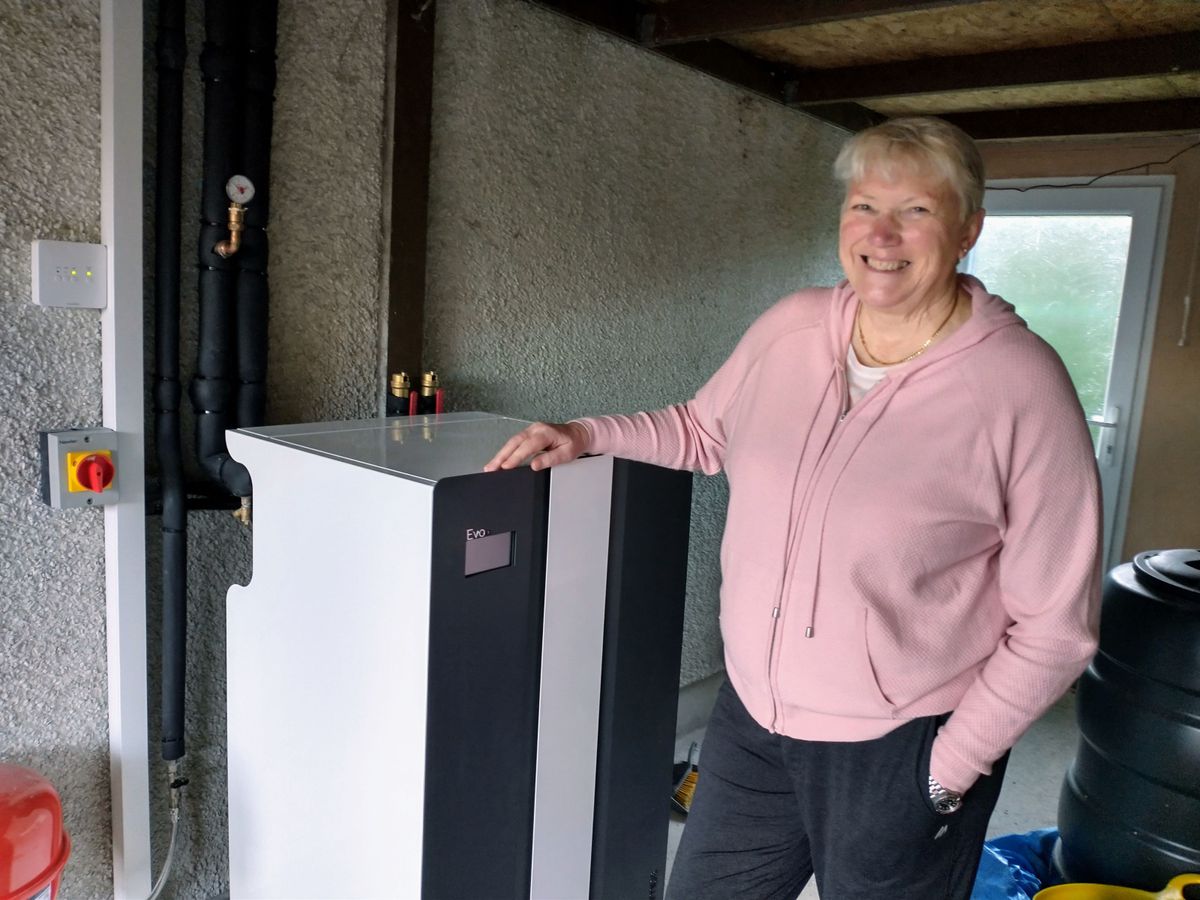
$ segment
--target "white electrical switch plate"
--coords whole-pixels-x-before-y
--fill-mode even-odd
[[[32,244],[32,294],[34,303],[46,307],[86,308],[102,309],[106,307],[106,248],[103,244],[41,240],[34,240]]]

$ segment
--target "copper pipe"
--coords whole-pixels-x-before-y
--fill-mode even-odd
[[[230,239],[215,244],[214,251],[223,258],[228,258],[237,253],[240,248],[241,234],[244,228],[243,222],[246,208],[240,203],[232,202],[229,208],[229,214],[228,227],[230,231]]]

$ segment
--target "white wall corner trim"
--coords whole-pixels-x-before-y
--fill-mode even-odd
[[[108,304],[102,315],[103,423],[118,433],[117,472],[120,502],[105,508],[105,577],[106,581],[108,693],[114,900],[139,900],[149,895],[151,884],[147,699],[143,374],[142,219],[143,13],[141,0],[101,0],[101,234],[108,253]]]

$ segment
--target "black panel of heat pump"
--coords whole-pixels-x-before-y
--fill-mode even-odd
[[[422,886],[422,896],[428,900],[456,898],[528,898],[531,884],[531,848],[549,486],[549,473],[520,468],[511,471],[443,479],[434,488]],[[513,532],[511,565],[467,577],[464,573],[467,529],[492,533]]]
[[[619,459],[614,460],[613,504],[606,609],[590,900],[655,900],[661,896],[664,883],[688,551],[692,474]]]

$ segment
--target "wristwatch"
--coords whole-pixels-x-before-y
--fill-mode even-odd
[[[947,815],[955,812],[961,807],[963,798],[961,794],[950,790],[941,785],[931,774],[928,779],[929,797],[934,809],[938,814]]]

